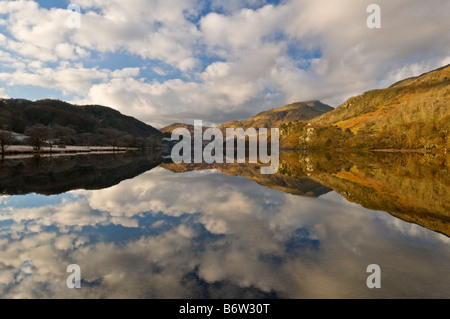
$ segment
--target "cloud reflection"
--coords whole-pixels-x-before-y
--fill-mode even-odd
[[[315,198],[296,196],[265,188],[244,178],[227,176],[214,170],[176,174],[158,168],[110,188],[96,191],[73,191],[58,201],[53,197],[38,207],[21,207],[18,202],[27,200],[26,196],[11,201],[3,199],[0,209],[0,297],[5,298],[255,298],[269,297],[292,298],[356,298],[449,297],[450,241],[447,237],[399,220],[386,213],[371,211],[349,202],[334,192]],[[373,263],[379,264],[383,272],[383,289],[370,291],[366,286],[366,266]],[[72,291],[66,287],[66,266],[73,263],[80,265],[82,272],[82,289]]]

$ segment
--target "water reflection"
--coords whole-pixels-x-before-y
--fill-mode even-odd
[[[448,237],[415,224],[405,222],[383,211],[370,210],[348,200],[340,194],[317,185],[318,180],[324,182],[325,164],[310,155],[291,154],[283,161],[282,176],[275,176],[268,182],[237,166],[220,169],[235,171],[229,175],[219,172],[217,168],[158,167],[112,186],[97,190],[80,189],[48,197],[34,194],[0,197],[0,297],[6,298],[295,298],[450,298],[450,241]],[[366,267],[374,262],[382,268],[382,290],[369,290],[366,285]],[[81,266],[82,273],[82,289],[74,290],[66,288],[66,266],[75,263]],[[290,179],[309,178],[316,182],[310,184],[312,190],[302,189],[303,196],[286,193],[286,189],[296,187]],[[332,164],[328,176],[331,180],[347,169]],[[340,159],[354,171],[354,161]],[[302,162],[302,157],[310,166],[292,164]],[[447,187],[435,186],[438,193]]]
[[[259,166],[246,164],[238,165],[178,164],[161,164],[165,168],[175,172],[209,169],[216,169],[228,175],[234,175],[244,176],[264,186],[297,195],[316,196],[335,190],[349,200],[370,209],[385,211],[405,221],[414,223],[444,234],[450,237],[450,178],[450,155],[442,154],[394,153],[378,153],[374,152],[360,153],[353,153],[337,152],[333,153],[313,152],[291,152],[281,154],[279,173],[272,175],[264,175],[258,174]]]
[[[100,189],[112,186],[126,179],[133,178],[161,164],[161,158],[156,154],[112,153],[114,154],[99,154],[64,156],[31,156],[19,158],[7,158],[0,161],[0,193],[7,195],[22,195],[30,193],[37,193],[47,195],[59,194],[76,189]]]

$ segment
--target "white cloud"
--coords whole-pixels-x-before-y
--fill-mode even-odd
[[[55,68],[46,67],[36,68],[39,67],[39,62],[31,65],[31,70],[17,70],[13,73],[0,72],[0,80],[5,81],[9,86],[22,85],[31,85],[44,88],[56,88],[66,93],[69,92],[74,92],[84,94],[89,90],[93,82],[98,81],[104,81],[108,79],[111,72],[107,70],[90,69],[74,66],[64,63]]]
[[[70,44],[66,43],[71,29],[66,27],[65,23],[68,16],[68,11],[60,9],[52,9],[50,10],[42,9],[33,1],[1,1],[2,8],[1,12],[8,15],[7,23],[6,27],[10,35],[5,45],[6,48],[13,51],[22,56],[38,59],[44,61],[56,61],[59,59],[73,59],[85,57],[87,52]]]
[[[228,14],[230,14],[243,9],[246,8],[256,9],[266,4],[267,0],[212,0],[211,3],[211,8],[215,11],[222,11]]]
[[[267,43],[271,43],[270,39],[283,29],[283,18],[285,18],[285,7],[275,7],[269,5],[255,11],[250,9],[244,9],[229,16],[215,13],[211,13],[202,18],[200,23],[202,34],[209,49],[213,52],[229,59],[236,59],[242,57],[243,53],[254,54]],[[282,47],[284,41],[275,42]]]
[[[0,80],[9,85],[27,84],[40,87],[57,89],[64,93],[76,94],[76,102],[105,104],[159,127],[175,122],[199,119],[215,124],[232,119],[245,118],[266,109],[301,100],[319,99],[336,106],[351,96],[373,88],[385,87],[404,77],[420,74],[448,63],[450,58],[450,23],[446,13],[450,10],[450,2],[443,0],[435,0],[431,2],[399,0],[395,2],[384,0],[378,2],[382,9],[382,28],[376,31],[366,27],[368,0],[319,1],[293,0],[284,1],[277,5],[270,5],[262,0],[232,1],[212,0],[209,6],[217,12],[202,13],[207,5],[197,0],[152,1],[136,0],[92,1],[80,0],[75,3],[82,8],[82,27],[78,29],[67,29],[65,22],[70,13],[63,9],[42,9],[33,1],[1,1],[0,12],[2,16],[0,39]],[[118,62],[124,65],[112,68],[92,66],[92,61],[108,53],[124,55],[132,61],[143,61],[143,66],[129,65],[122,56]],[[160,77],[147,79],[144,70],[152,70]]]
[[[163,76],[167,75],[167,71],[166,71],[162,68],[158,67],[154,67],[152,70],[157,74],[161,76]]]
[[[319,48],[322,52],[322,57],[308,72],[306,78],[321,77],[316,89],[309,92],[322,91],[322,99],[328,99],[336,104],[344,102],[339,96],[346,96],[374,88],[386,86],[393,83],[386,83],[388,78],[392,78],[391,73],[410,67],[410,72],[403,72],[410,76],[419,74],[441,66],[448,57],[450,35],[446,31],[450,26],[446,13],[450,10],[450,3],[438,0],[426,3],[419,1],[379,1],[382,11],[382,29],[370,29],[366,27],[366,19],[369,15],[365,10],[370,1],[361,1],[357,3],[349,0],[344,1],[293,1],[288,4],[291,8],[286,31],[291,37],[302,42],[304,46]],[[423,68],[416,68],[419,63]]]
[[[0,98],[5,98],[5,99],[9,98],[9,97],[6,92],[4,88],[0,88]]]
[[[195,119],[202,119],[207,123],[220,123],[227,120],[228,116],[234,112],[241,112],[240,108],[252,99],[256,100],[259,94],[263,94],[264,87],[260,81],[245,81],[238,76],[231,76],[224,78],[218,77],[215,81],[201,82],[188,82],[176,79],[163,82],[146,83],[132,78],[117,78],[105,83],[96,84],[91,87],[88,98],[83,100],[77,100],[76,103],[91,103],[111,106],[126,114],[132,115],[157,127],[161,127],[168,124],[168,119],[192,122]],[[203,76],[208,77],[215,76],[210,74],[211,68]]]
[[[191,70],[199,63],[195,57],[195,45],[199,35],[196,25],[188,21],[187,17],[192,13],[195,2],[191,0],[187,1],[177,0],[169,2],[163,1],[146,1],[138,0],[128,1],[124,0],[104,1],[84,1],[76,1],[79,6],[86,11],[82,17],[82,27],[72,34],[72,41],[84,48],[102,52],[124,50],[147,59],[158,59],[183,71]],[[91,11],[92,8],[100,8],[100,12]]]
[[[125,69],[117,70],[113,71],[111,75],[112,75],[113,78],[120,78],[135,77],[139,76],[140,72],[140,69],[138,68],[123,68]]]

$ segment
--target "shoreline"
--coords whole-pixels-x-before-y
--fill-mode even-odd
[[[23,159],[35,157],[47,158],[50,157],[59,157],[83,155],[91,155],[112,154],[121,154],[129,152],[127,151],[98,151],[94,152],[81,152],[59,153],[37,153],[31,154],[33,153],[11,154],[5,154],[4,158],[2,159],[8,160]]]
[[[57,156],[72,155],[95,154],[121,153],[131,151],[136,151],[138,148],[118,147],[113,147],[109,146],[107,147],[95,146],[91,147],[81,146],[72,146],[63,148],[53,147],[55,148],[44,147],[39,150],[35,150],[30,146],[11,146],[6,149],[3,158],[18,158],[34,156]]]

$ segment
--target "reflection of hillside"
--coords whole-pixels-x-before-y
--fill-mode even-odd
[[[341,194],[348,200],[359,204],[369,209],[387,212],[398,218],[450,236],[450,159],[450,155],[440,154],[391,153],[366,153],[362,154],[309,152],[281,154],[279,172],[273,175],[262,175],[258,164],[183,164],[163,163],[162,167],[174,172],[214,169],[231,176],[243,176],[263,186],[296,195],[309,196],[319,196],[328,192],[332,189]],[[0,162],[0,193],[10,195],[34,193],[49,195],[62,193],[76,189],[99,189],[111,187],[126,179],[131,179],[159,165],[161,161],[158,156],[140,155],[126,152],[125,154],[87,155],[56,157],[34,157],[18,159],[6,159]]]
[[[318,182],[337,191],[350,201],[360,204],[368,209],[385,211],[405,221],[415,223],[427,228],[450,236],[450,203],[449,199],[450,189],[450,156],[442,154],[392,153],[375,153],[353,154],[335,153],[331,154],[315,153],[292,153],[283,163],[282,172],[293,175],[297,174],[301,176],[307,173],[309,177]]]
[[[0,162],[0,193],[10,195],[19,195],[33,193],[48,195],[58,194],[77,189],[98,189],[107,188],[117,184],[124,180],[135,177],[157,166],[160,162],[158,157],[147,156],[130,153],[105,154],[51,157],[31,157],[19,159],[6,159]]]
[[[266,187],[279,190],[296,195],[311,196],[319,196],[332,190],[327,188],[307,177],[306,175],[293,177],[285,175],[279,173],[271,175],[263,175],[260,171],[260,165],[254,164],[183,164],[185,163],[177,164],[169,163],[171,164],[161,164],[162,167],[173,172],[180,173],[190,171],[198,171],[202,170],[215,169],[227,175],[234,176],[242,176],[252,180],[257,183]]]
[[[450,188],[450,156],[442,154],[392,153],[365,153],[364,154],[309,152],[291,153],[281,154],[279,172],[274,175],[260,175],[259,165],[245,164],[162,164],[163,167],[174,172],[183,172],[196,170],[215,169],[227,175],[246,177],[264,186],[297,195],[319,196],[326,193],[332,189],[344,196],[348,200],[359,204],[371,210],[384,211],[398,218],[450,236],[450,204],[449,200]]]

